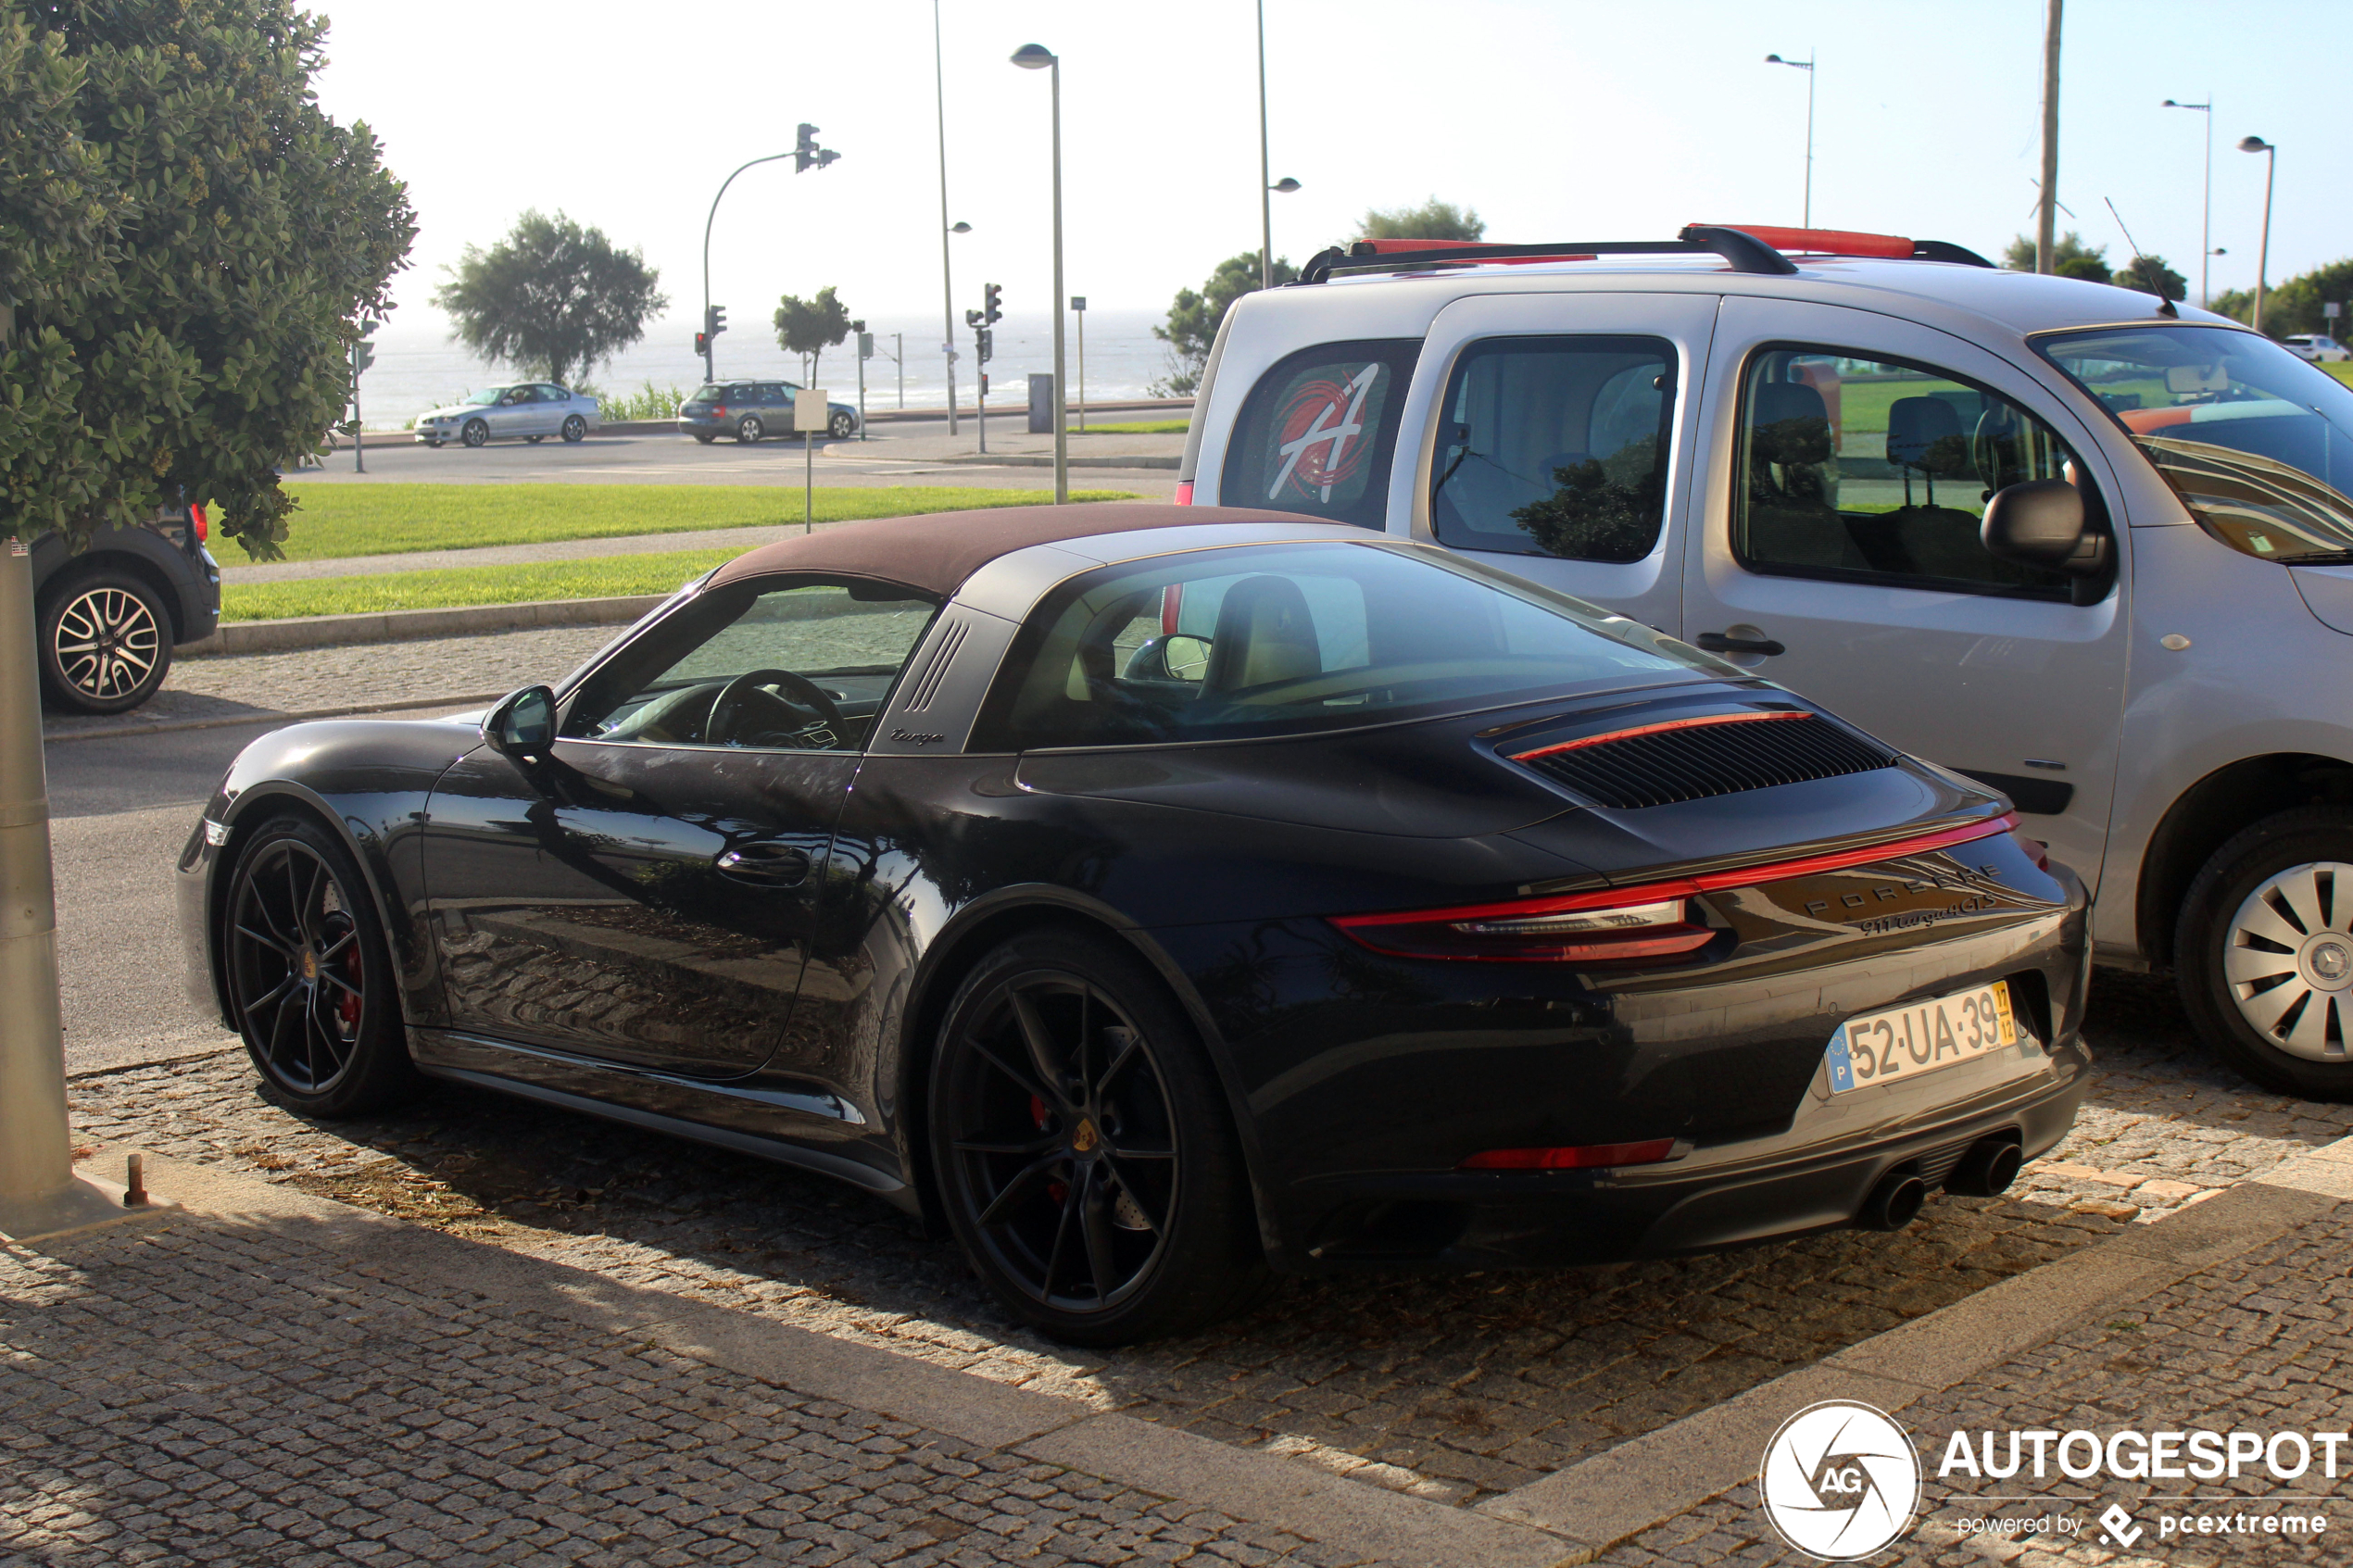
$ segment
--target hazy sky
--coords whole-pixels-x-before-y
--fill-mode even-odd
[[[1477,207],[1499,242],[1666,236],[1689,220],[1796,224],[1800,216],[1806,77],[1761,60],[1819,54],[1815,222],[1954,241],[1992,253],[2032,223],[2043,0],[1266,0],[1274,173],[1305,188],[1276,198],[1276,250],[1297,260],[1352,232],[1358,213],[1436,194]],[[711,235],[712,293],[740,325],[761,323],[778,295],[836,284],[855,312],[879,316],[940,309],[938,181],[929,0],[756,6],[530,0],[454,6],[347,0],[335,5],[321,99],[335,118],[368,121],[409,185],[422,222],[395,329],[440,324],[426,297],[465,244],[493,242],[525,207],[565,210],[658,264],[679,320],[699,311],[702,224],[714,191],[740,161],[791,146],[796,121],[814,121],[841,161],[822,172],[765,164],[735,182]],[[1004,284],[1009,310],[1037,311],[1050,292],[1048,77],[1009,65],[1013,49],[1034,40],[1063,55],[1067,288],[1099,307],[1153,307],[1258,239],[1256,79],[1251,0],[1126,1],[942,0],[950,215],[975,229],[954,242],[958,319],[987,279]],[[2204,117],[2159,107],[2163,98],[2214,99],[2214,289],[2252,282],[2265,161],[2234,149],[2252,132],[2281,144],[2270,274],[2276,279],[2353,251],[2345,215],[2353,169],[2339,66],[2353,14],[2347,0],[2070,0],[2064,62],[2061,195],[2086,238],[2127,253],[2102,197],[2196,286]]]

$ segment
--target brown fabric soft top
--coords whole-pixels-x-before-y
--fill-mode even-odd
[[[1097,534],[1163,527],[1254,521],[1324,523],[1327,521],[1275,510],[1112,502],[1030,505],[919,515],[850,523],[755,548],[722,566],[710,581],[712,588],[753,576],[792,572],[837,573],[886,580],[949,597],[975,571],[997,558],[1028,546]]]

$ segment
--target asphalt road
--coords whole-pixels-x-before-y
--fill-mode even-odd
[[[365,452],[366,473],[356,472],[359,458],[347,445],[326,459],[323,468],[290,471],[286,478],[300,483],[512,483],[799,484],[807,460],[798,439],[774,439],[748,445],[724,439],[706,446],[682,435],[651,433],[591,437],[577,445],[505,441],[472,449],[454,445],[434,449],[404,437],[370,438]],[[949,437],[945,420],[906,420],[875,425],[871,441],[820,441],[812,468],[818,484],[949,484],[1024,489],[1049,489],[1051,470],[1028,466],[1000,467],[945,458],[977,458],[975,426],[967,416],[957,437]],[[1176,475],[1172,469],[1088,469],[1073,470],[1073,488],[1118,488],[1164,498],[1173,495]],[[1069,443],[1073,457],[1148,451],[1159,456],[1182,449],[1181,436],[1129,437],[1072,434]],[[1027,435],[1019,416],[989,420],[993,455],[1051,453],[1051,437]],[[1104,418],[1124,420],[1152,416],[1122,414]]]
[[[205,801],[239,749],[285,721],[274,719],[236,726],[53,741],[46,747],[67,1071],[70,1073],[180,1056],[234,1042],[187,994],[172,889],[173,867]]]

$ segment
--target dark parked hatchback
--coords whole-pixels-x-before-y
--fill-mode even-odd
[[[54,707],[93,714],[119,713],[141,706],[161,687],[177,647],[213,634],[221,605],[220,570],[206,546],[208,524],[201,506],[177,505],[161,508],[151,524],[102,531],[79,553],[55,533],[37,539],[31,549],[44,697]]]
[[[678,408],[679,430],[706,445],[724,434],[746,445],[769,437],[793,434],[794,400],[800,388],[796,383],[779,381],[746,381],[703,385]],[[845,440],[857,433],[860,420],[855,407],[829,400],[828,437]]]

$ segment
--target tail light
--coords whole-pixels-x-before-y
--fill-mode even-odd
[[[725,418],[728,412],[726,406],[721,404],[712,406],[711,414],[713,418]]]
[[[1475,1154],[1460,1162],[1457,1169],[1470,1171],[1509,1171],[1589,1169],[1653,1163],[1667,1160],[1674,1153],[1675,1139],[1665,1138],[1623,1144],[1495,1149]]]
[[[1926,853],[2010,831],[2019,822],[2013,813],[1894,841],[1628,887],[1427,910],[1329,917],[1331,923],[1364,947],[1388,955],[1424,959],[1537,962],[1612,963],[1663,959],[1693,952],[1712,939],[1716,931],[1696,920],[1689,901],[1710,891],[1754,886]]]
[[[208,535],[208,525],[206,512],[201,504],[191,504],[189,510],[195,541],[200,544],[207,542]]]
[[[1189,506],[1193,504],[1194,482],[1183,481],[1176,484],[1173,504],[1180,506]]]
[[[2047,873],[2051,868],[2045,843],[2021,835],[2015,835],[2015,841],[2038,869]]]

